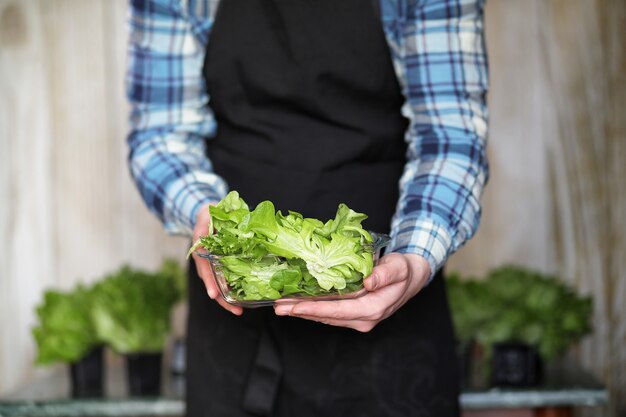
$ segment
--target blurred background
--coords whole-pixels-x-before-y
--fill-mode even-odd
[[[594,300],[593,331],[571,354],[610,389],[610,415],[626,415],[626,152],[626,2],[622,0],[488,0],[486,8],[486,27],[490,66],[490,129],[488,150],[492,175],[483,197],[483,221],[475,238],[449,261],[448,269],[464,276],[479,276],[503,264],[515,264],[553,275]],[[35,347],[31,331],[36,319],[34,310],[46,288],[69,289],[78,282],[91,283],[125,262],[142,268],[157,268],[166,256],[183,261],[189,240],[166,236],[155,218],[146,211],[126,169],[127,104],[124,93],[127,26],[127,0],[0,0],[0,396],[49,371],[34,368]],[[183,332],[179,319],[174,332]]]

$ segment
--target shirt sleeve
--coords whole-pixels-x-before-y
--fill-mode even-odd
[[[208,98],[202,75],[205,47],[212,20],[192,18],[180,1],[156,0],[131,0],[130,5],[130,30],[127,75],[127,96],[131,106],[130,129],[127,139],[129,150],[128,162],[132,176],[146,205],[163,223],[166,231],[171,234],[191,235],[198,210],[204,205],[221,199],[228,190],[223,179],[216,175],[206,154],[206,139],[215,133],[215,122],[208,106]],[[203,2],[203,13],[209,15],[208,2]]]
[[[406,138],[408,145],[408,161],[400,183],[400,197],[397,210],[392,221],[392,250],[403,253],[418,253],[429,261],[432,277],[451,254],[462,246],[475,232],[479,223],[481,209],[479,200],[488,177],[488,165],[485,150],[487,131],[487,61],[483,36],[483,2],[473,0],[423,1],[408,10],[399,46],[401,83],[406,97],[404,113],[411,120]]]

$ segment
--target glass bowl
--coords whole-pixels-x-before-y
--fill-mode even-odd
[[[272,298],[248,299],[239,294],[229,283],[224,273],[223,258],[233,258],[237,255],[215,255],[208,253],[197,252],[199,256],[208,260],[210,264],[215,281],[222,297],[230,304],[249,308],[268,306],[276,304],[289,304],[296,303],[300,301],[323,300],[332,300],[357,298],[367,293],[367,290],[361,286],[358,289],[349,291],[337,290],[332,290],[320,295],[311,295],[303,292],[293,293],[281,298]],[[379,258],[383,249],[389,244],[390,240],[389,236],[385,234],[370,232],[373,238],[373,242],[365,245],[366,251],[372,253],[374,265]],[[278,264],[285,262],[285,259],[272,255],[267,255],[264,260],[269,259]]]

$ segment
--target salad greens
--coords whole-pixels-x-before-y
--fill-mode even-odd
[[[446,279],[451,310],[457,334],[460,340],[466,342],[473,339],[488,349],[495,343],[504,342],[522,342],[537,347],[542,357],[546,359],[551,359],[565,352],[567,348],[591,331],[592,298],[580,296],[555,277],[551,277],[516,266],[504,266],[490,272],[484,280],[461,279],[456,275],[451,275]]]
[[[90,351],[101,343],[91,320],[90,313],[92,295],[91,291],[79,285],[74,291],[66,293],[52,290],[45,291],[43,302],[37,307],[36,311],[39,321],[38,325],[32,330],[38,348],[36,364],[45,365],[57,362],[75,362],[87,355]]]
[[[172,307],[186,296],[186,273],[177,260],[165,259],[158,271],[149,273],[125,266],[105,277],[94,285],[87,287],[80,285],[67,292],[49,290],[45,292],[43,301],[37,308],[38,324],[32,330],[38,349],[36,363],[43,365],[58,362],[72,363],[81,360],[94,348],[106,343],[119,353],[162,351],[170,324],[169,318]]]
[[[285,215],[276,209],[271,201],[262,201],[252,211],[236,191],[232,191],[216,205],[210,207],[211,222],[208,235],[200,238],[189,251],[190,254],[201,246],[213,255],[217,255],[226,280],[239,298],[249,300],[274,299],[293,294],[321,295],[336,292],[348,293],[361,288],[363,279],[371,273],[373,266],[372,236],[360,224],[367,216],[352,210],[344,204],[339,205],[335,218],[325,222],[312,218],[306,218],[298,212],[290,211]]]
[[[135,353],[158,352],[163,350],[170,327],[170,314],[173,307],[184,295],[184,273],[175,261],[165,260],[157,273],[151,273],[125,266],[116,271],[94,286],[91,314],[98,336],[115,351],[122,354]]]

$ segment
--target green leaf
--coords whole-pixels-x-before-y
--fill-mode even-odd
[[[581,297],[555,277],[548,276],[516,266],[504,266],[490,272],[484,280],[466,279],[462,280],[456,275],[448,276],[447,283],[450,306],[457,335],[461,341],[476,340],[487,348],[493,343],[514,341],[536,346],[543,357],[547,359],[553,358],[564,353],[569,347],[591,331],[592,303],[590,297]]]
[[[360,224],[367,216],[349,209],[344,203],[339,205],[335,218],[325,224],[317,219],[305,218],[299,213],[290,210],[286,216],[276,211],[272,201],[263,201],[250,212],[246,203],[233,191],[210,212],[215,233],[200,238],[200,244],[212,254],[221,255],[235,255],[244,260],[242,265],[224,257],[224,273],[232,288],[239,293],[244,293],[247,298],[257,296],[265,298],[287,295],[299,291],[310,294],[322,294],[331,291],[345,290],[348,284],[362,285],[362,279],[372,273],[373,256],[367,245],[374,239]],[[293,281],[296,272],[283,272],[277,276],[274,287],[257,282],[260,278],[259,265],[253,262],[269,254],[283,258],[288,265],[296,266],[300,272],[298,284]]]
[[[287,295],[300,292],[302,290],[299,286],[302,279],[302,274],[299,268],[292,268],[280,270],[273,274],[270,280],[270,286],[283,295]]]
[[[372,242],[373,240],[372,236],[360,226],[363,220],[367,219],[367,215],[360,213],[354,211],[344,204],[340,204],[334,220],[330,220],[322,227],[321,227],[316,231],[323,236],[329,237],[334,233],[340,233],[352,237],[362,236],[366,242]]]
[[[94,286],[92,315],[98,336],[117,352],[121,354],[147,352],[157,352],[162,351],[170,328],[170,313],[172,308],[180,298],[181,289],[171,274],[161,272],[153,274],[125,266]],[[166,272],[172,266],[165,267]]]
[[[81,359],[95,347],[102,342],[97,336],[90,314],[92,298],[91,292],[79,285],[73,292],[67,293],[49,290],[44,293],[44,300],[37,308],[38,325],[32,330],[38,349],[36,363],[43,365],[59,362],[75,362]]]

